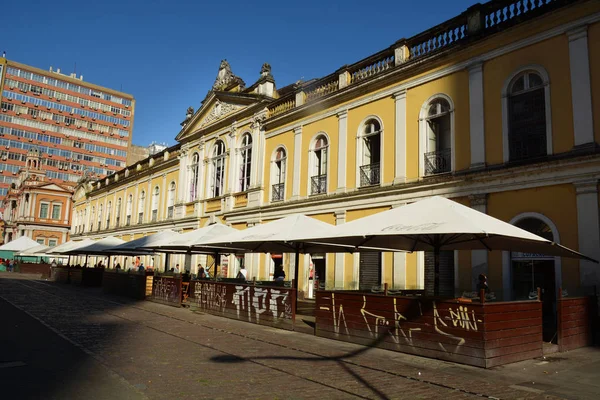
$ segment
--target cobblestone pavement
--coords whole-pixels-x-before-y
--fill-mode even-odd
[[[474,379],[470,377],[468,367],[465,373],[446,373],[448,363],[400,354],[378,349],[372,349],[298,333],[269,328],[148,302],[137,302],[113,296],[102,295],[98,289],[86,289],[31,280],[0,279],[0,297],[61,334],[120,376],[149,398],[164,399],[208,398],[213,399],[243,398],[256,399],[444,399],[493,398],[516,399],[557,399],[540,390],[512,385],[497,380],[488,380],[478,369]]]

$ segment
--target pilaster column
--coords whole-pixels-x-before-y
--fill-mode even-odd
[[[488,271],[488,250],[472,250],[471,259],[471,290],[475,291],[477,286],[479,274],[485,274],[487,277]],[[487,194],[478,194],[469,196],[471,209],[472,208],[477,211],[487,214]],[[458,268],[457,264],[454,268]]]
[[[202,183],[205,178],[205,165],[207,164],[207,160],[205,160],[205,153],[206,145],[204,141],[201,141],[198,147],[199,161],[197,182],[196,183],[196,187],[198,191],[197,195],[197,199],[202,200],[206,198],[206,185]]]
[[[406,183],[406,90],[402,90],[394,94],[395,104],[395,154],[394,161],[395,163],[394,184]]]
[[[569,44],[569,51],[571,82],[574,137],[574,143],[575,147],[595,142],[594,141],[593,119],[591,89],[589,61],[587,25],[575,29],[567,33]]]
[[[345,253],[335,253],[334,279],[334,286],[337,288],[344,288],[344,267]],[[336,222],[336,226],[344,224],[346,221],[346,210],[336,210],[335,213]]]
[[[169,188],[167,187],[166,174],[162,174],[162,186],[159,200],[158,209],[158,220],[161,220],[166,219],[167,212],[166,208],[168,192]]]
[[[395,289],[406,289],[406,252],[393,252],[393,276],[392,287]],[[405,205],[407,203],[401,202],[401,203],[392,204],[392,208],[397,208]]]
[[[600,260],[600,222],[599,213],[597,180],[588,180],[575,183],[577,202],[577,219],[579,252],[589,257]],[[587,286],[598,285],[600,282],[600,273],[598,270],[598,265],[586,260],[580,260],[580,278],[581,284]]]
[[[468,67],[469,79],[469,98],[470,120],[470,134],[471,156],[471,168],[480,168],[485,166],[485,143],[484,120],[483,73],[483,63],[479,62]]]
[[[343,111],[337,114],[338,118],[338,150],[337,154],[338,158],[337,173],[338,179],[336,192],[341,193],[346,192],[347,168],[347,111]]]
[[[185,193],[187,181],[185,175],[187,168],[187,150],[182,150],[178,157],[179,161],[178,182],[176,203],[181,203],[185,201]]]
[[[292,194],[292,201],[300,198],[301,167],[301,159],[302,153],[301,149],[302,143],[302,126],[298,127],[294,128],[294,146],[293,153],[294,151],[293,164],[293,171]]]

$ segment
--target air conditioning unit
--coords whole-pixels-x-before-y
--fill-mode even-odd
[[[70,123],[65,123],[66,126],[70,126]]]
[[[42,116],[42,120],[45,121],[48,119],[44,117],[43,118]]]
[[[34,104],[34,108],[35,106],[36,108],[40,106],[38,104]]]
[[[59,102],[62,100],[60,98],[56,98],[56,101]]]
[[[21,113],[18,111],[15,112],[16,115],[20,115]]]
[[[4,108],[3,107],[2,112],[6,112],[7,110],[8,109]]]

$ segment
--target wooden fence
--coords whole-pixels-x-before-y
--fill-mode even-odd
[[[594,313],[590,312],[593,304],[591,297],[561,298],[562,291],[559,291],[559,297],[557,305],[558,345],[561,352],[591,345],[592,340],[591,325],[591,318]]]
[[[135,272],[117,272],[113,270],[105,270],[103,275],[102,286],[103,292],[115,294],[141,300],[145,299],[147,295],[151,295],[152,289],[152,274],[142,274]]]
[[[402,297],[342,292],[318,291],[316,301],[316,335],[366,345],[381,347],[386,349],[486,368],[536,357],[542,355],[542,304],[537,301],[506,303],[466,303],[457,301]]]
[[[294,330],[295,316],[296,290],[291,288],[258,286],[242,283],[227,283],[201,280],[190,282],[189,295],[189,303],[206,313],[240,320],[252,323],[290,330]]]
[[[182,297],[182,279],[179,277],[155,276],[153,278],[151,295],[147,297],[147,300],[176,307],[181,307]]]

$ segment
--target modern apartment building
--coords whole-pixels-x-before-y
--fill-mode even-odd
[[[0,197],[6,195],[12,183],[17,181],[19,170],[25,166],[27,152],[32,148],[37,148],[42,156],[41,169],[46,173],[47,181],[65,185],[74,186],[87,169],[93,176],[102,177],[125,167],[132,134],[135,102],[133,96],[86,82],[75,74],[65,75],[51,67],[48,71],[11,61],[0,57]]]

